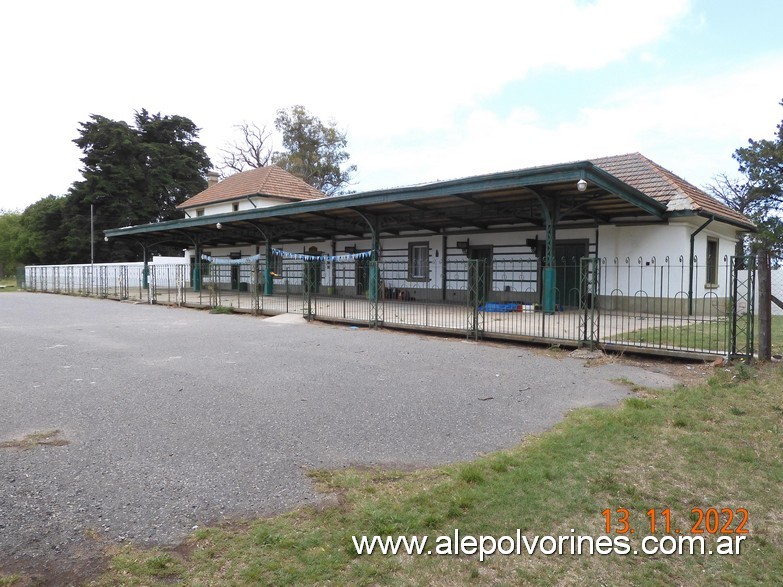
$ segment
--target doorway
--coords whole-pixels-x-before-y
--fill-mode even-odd
[[[230,267],[230,286],[232,290],[237,290],[239,286],[240,272],[240,266],[232,264]],[[230,258],[233,260],[237,260],[241,258],[241,253],[230,253]]]
[[[472,261],[478,261],[477,263],[469,262],[468,273],[468,291],[472,294],[470,298],[471,304],[479,305],[488,301],[489,295],[492,290],[492,246],[471,246],[468,251],[468,259]]]
[[[577,241],[561,241],[555,243],[555,303],[558,308],[578,308],[580,301],[581,274],[580,269],[580,260],[588,255],[588,240],[579,240]],[[546,248],[544,243],[539,243],[539,252],[540,266],[544,268]],[[543,297],[543,289],[541,276],[539,274],[539,290]]]
[[[304,261],[304,291],[312,294],[319,293],[322,275],[321,261]],[[316,256],[320,256],[323,254],[315,247],[310,247],[306,255]]]
[[[356,295],[360,296],[364,296],[367,292],[369,288],[370,276],[370,258],[362,258],[356,260],[355,270],[356,274]]]

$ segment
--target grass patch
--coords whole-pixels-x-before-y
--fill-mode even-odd
[[[779,315],[775,316],[772,316],[772,350],[773,354],[783,354],[783,316]],[[756,326],[756,332],[758,332],[758,326]]]
[[[629,379],[624,377],[616,378],[611,380],[614,382],[626,386],[630,391],[635,393],[640,392],[645,390],[645,387],[637,384]]]
[[[20,583],[22,577],[19,575],[13,574],[15,575],[0,575],[0,587],[10,587],[16,585]]]
[[[491,454],[468,463],[407,472],[366,469],[315,471],[310,476],[320,489],[331,492],[329,507],[306,507],[275,517],[222,527],[200,528],[176,554],[127,547],[116,553],[110,570],[93,584],[100,585],[259,585],[517,585],[646,585],[783,584],[783,525],[779,506],[783,499],[783,440],[783,370],[773,365],[716,370],[708,382],[698,387],[656,391],[655,397],[631,398],[615,409],[577,409],[551,431],[529,439],[514,449]],[[749,510],[748,535],[739,556],[493,556],[481,563],[476,556],[356,556],[351,535],[428,535],[434,543],[435,536],[459,534],[503,536],[520,531],[525,535],[583,535],[596,537],[606,533],[603,511],[627,508],[637,537],[649,533],[648,510],[670,508],[672,526],[689,535],[694,520],[691,509],[713,507]]]
[[[646,328],[616,335],[615,342],[639,344],[656,347],[672,347],[716,352],[727,349],[729,324],[726,319],[713,322],[703,322],[692,324],[685,324],[678,326],[667,326]]]
[[[183,559],[168,552],[159,551],[147,552],[134,551],[132,547],[126,547],[114,556],[111,564],[112,572],[123,577],[133,577],[137,579],[130,584],[136,584],[143,579],[142,583],[149,581],[170,585],[173,581],[178,579],[184,568]]]
[[[718,352],[725,351],[729,344],[729,320],[719,320],[719,321],[673,326],[646,328],[616,335],[614,342],[623,343],[643,344],[648,346],[673,347]],[[773,354],[783,354],[783,316],[772,316],[772,348]],[[758,349],[758,335],[759,331],[757,318],[755,326],[755,348]]]
[[[210,309],[210,313],[215,314],[234,314],[234,308],[230,306],[217,305]]]
[[[0,279],[0,293],[9,292],[13,292],[17,291],[17,283],[15,278],[12,277],[8,278],[9,277]]]

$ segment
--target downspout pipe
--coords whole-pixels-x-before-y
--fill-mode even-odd
[[[693,232],[691,233],[690,238],[689,269],[688,305],[688,316],[693,315],[693,292],[694,270],[695,242],[696,236],[710,224],[715,220],[715,215],[710,215],[708,220]]]

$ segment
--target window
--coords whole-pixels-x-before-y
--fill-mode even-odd
[[[408,260],[408,281],[426,281],[429,277],[429,243],[424,242],[409,243]]]
[[[234,202],[232,205],[232,211],[235,212],[239,211],[239,204],[238,202]]]
[[[196,210],[196,216],[199,217],[203,216],[205,215],[205,211],[204,208],[200,208]]]
[[[706,286],[717,286],[718,282],[718,247],[719,243],[717,239],[707,238],[706,263]]]

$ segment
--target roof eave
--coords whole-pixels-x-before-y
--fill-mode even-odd
[[[358,193],[326,198],[298,201],[256,209],[167,221],[154,224],[105,230],[105,235],[109,237],[126,236],[169,229],[195,228],[229,220],[242,221],[260,220],[300,213],[319,212],[349,208],[360,211],[362,207],[394,202],[402,202],[423,198],[447,197],[474,191],[486,191],[539,186],[583,179],[635,205],[645,212],[660,219],[666,218],[666,209],[664,205],[618,179],[587,161],[581,161],[470,177],[427,184]]]
[[[695,216],[706,218],[711,218],[743,230],[747,232],[757,232],[758,229],[754,223],[745,223],[738,220],[727,217],[721,214],[700,209],[701,210],[677,210],[669,212],[669,216],[673,218]]]
[[[212,205],[230,202],[240,200],[245,200],[249,198],[259,197],[266,198],[273,198],[292,201],[306,201],[320,199],[322,198],[299,198],[295,196],[288,196],[276,194],[266,194],[259,192],[256,193],[237,196],[233,196],[212,201],[187,205],[187,201],[176,206],[176,208],[183,211],[201,208]]]

